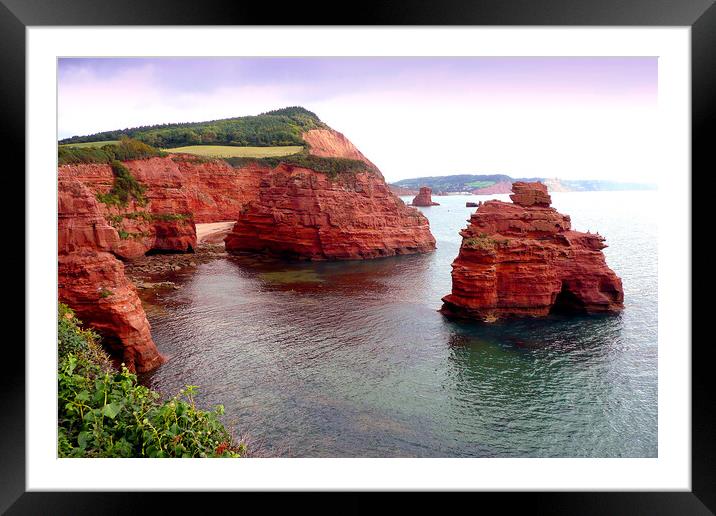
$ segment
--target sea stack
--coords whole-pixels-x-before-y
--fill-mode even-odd
[[[251,158],[230,161],[173,153],[167,156],[137,141],[123,140],[109,147],[121,160],[110,159],[102,148],[94,154],[60,147],[58,175],[58,299],[72,308],[83,322],[100,333],[114,356],[139,373],[152,370],[164,361],[152,339],[149,323],[135,288],[125,274],[123,263],[154,253],[192,253],[197,246],[196,223],[238,221],[225,241],[228,252],[253,251],[314,260],[364,259],[434,251],[435,243],[427,219],[419,210],[409,207],[391,192],[379,170],[346,137],[322,123],[315,115],[301,108],[288,108],[256,116],[229,120],[233,123],[254,119],[264,141],[300,134],[301,153],[265,159]]]
[[[444,315],[490,322],[510,316],[545,316],[551,313],[579,313],[586,314],[619,312],[623,307],[623,292],[621,280],[607,265],[602,249],[606,247],[605,239],[598,234],[571,231],[570,216],[560,214],[550,206],[551,202],[546,186],[540,183],[515,182],[512,186],[511,203],[494,200],[484,202],[470,218],[468,227],[460,232],[463,238],[459,253],[452,265],[452,293],[444,297],[441,311]]]
[[[432,193],[432,188],[424,186],[420,188],[418,195],[417,193],[412,202],[412,206],[419,206],[423,207],[436,206],[440,203],[433,202],[431,197]]]
[[[244,206],[233,229],[225,239],[226,250],[231,253],[251,252],[269,254],[287,258],[310,260],[351,260],[430,252],[435,249],[435,239],[431,233],[428,220],[419,210],[409,207],[391,191],[378,168],[366,158],[343,134],[329,128],[311,130],[302,135],[309,144],[305,164],[282,163],[264,173],[259,183],[256,198]]]

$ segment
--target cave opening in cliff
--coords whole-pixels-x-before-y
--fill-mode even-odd
[[[585,303],[576,295],[570,290],[567,284],[563,282],[561,289],[555,300],[555,301],[550,310],[550,314],[585,314],[586,310]]]

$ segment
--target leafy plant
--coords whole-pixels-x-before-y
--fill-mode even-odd
[[[105,287],[102,287],[100,291],[100,296],[101,298],[105,298],[109,297],[114,294],[113,291]]]
[[[188,386],[175,397],[162,402],[158,393],[138,384],[136,376],[123,365],[120,372],[112,368],[108,357],[99,344],[99,338],[94,332],[82,329],[73,312],[61,303],[58,310],[58,456],[63,457],[241,457],[246,451],[245,445],[237,444],[218,418],[223,414],[223,406],[218,406],[208,412],[197,408],[194,397],[196,386]]]

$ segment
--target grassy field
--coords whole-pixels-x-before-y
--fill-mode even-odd
[[[116,145],[120,142],[117,140],[110,140],[106,141],[91,142],[83,143],[76,143],[60,145],[62,147],[79,147],[83,148],[90,147],[100,147],[106,145],[113,144],[111,145]]]
[[[467,183],[465,183],[469,186],[476,188],[483,188],[491,186],[495,184],[495,181],[481,181],[477,180],[479,181],[474,181]]]
[[[234,157],[260,158],[285,156],[295,154],[303,150],[302,146],[255,147],[222,146],[211,145],[196,145],[165,149],[161,150],[172,153],[185,153],[208,157],[215,157],[219,158]]]

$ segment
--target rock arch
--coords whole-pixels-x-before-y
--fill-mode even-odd
[[[571,289],[567,281],[563,281],[560,290],[555,297],[555,299],[550,309],[550,314],[587,314],[586,302],[583,300],[576,289]]]

